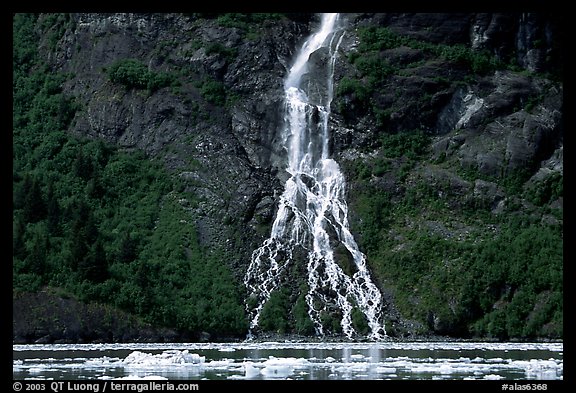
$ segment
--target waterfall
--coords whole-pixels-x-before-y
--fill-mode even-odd
[[[290,281],[291,270],[302,250],[306,254],[307,292],[305,296],[309,315],[317,335],[327,334],[323,322],[327,315],[339,315],[342,332],[350,339],[357,334],[353,321],[353,310],[362,312],[370,330],[369,336],[375,340],[387,335],[382,321],[382,295],[370,278],[365,256],[359,249],[349,229],[347,205],[345,201],[345,180],[337,162],[329,157],[329,126],[330,106],[333,96],[333,74],[338,48],[345,32],[338,26],[339,14],[322,14],[320,27],[302,46],[285,80],[284,122],[282,136],[288,159],[287,172],[289,176],[280,200],[269,238],[253,254],[243,282],[248,290],[247,310],[250,317],[250,332],[258,326],[261,311],[273,292],[283,284],[290,284],[301,277],[295,277]],[[342,268],[345,263],[349,274]]]

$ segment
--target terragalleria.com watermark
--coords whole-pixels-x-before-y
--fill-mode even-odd
[[[50,381],[29,381],[18,381],[13,383],[13,391],[18,392],[22,391],[27,392],[50,391],[55,393],[71,391],[100,393],[109,392],[136,392],[140,393],[150,391],[199,391],[199,384],[195,383],[174,383],[167,381],[162,381],[130,382],[126,381],[120,382],[107,381],[97,382],[56,381],[48,382]]]

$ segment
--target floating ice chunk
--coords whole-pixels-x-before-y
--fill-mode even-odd
[[[127,356],[123,361],[125,365],[148,366],[157,366],[183,364],[201,364],[205,362],[205,357],[194,353],[191,353],[187,350],[182,351],[176,350],[167,350],[159,354],[152,354],[139,351],[134,351]]]
[[[550,360],[545,360],[539,361],[539,365],[540,367],[557,368],[557,364],[555,360],[553,359],[548,359]]]
[[[413,366],[408,368],[408,371],[415,373],[425,373],[434,371],[431,368],[424,365],[415,365]]]
[[[128,376],[113,378],[115,380],[167,380],[168,378],[156,375],[139,376],[137,375],[130,375]]]
[[[289,365],[293,367],[300,367],[307,366],[309,365],[309,361],[307,359],[303,358],[285,357],[287,358],[278,358],[271,356],[268,360],[263,363],[265,366],[270,365]]]
[[[292,374],[293,368],[289,366],[285,365],[268,365],[261,370],[261,374],[269,378],[285,378]]]
[[[524,362],[523,365],[525,369],[526,374],[529,379],[538,379],[542,380],[549,379],[557,379],[559,374],[562,374],[563,368],[561,364],[559,368],[559,366],[554,359],[544,360],[532,359],[528,362]],[[522,361],[515,361],[514,363],[518,365]]]
[[[349,368],[353,371],[357,373],[359,372],[366,371],[369,367],[368,363],[357,363],[355,364],[354,364]]]
[[[243,363],[244,368],[245,378],[254,378],[258,376],[260,372],[256,367],[254,367],[253,363],[248,361]]]
[[[291,357],[285,358],[279,358],[271,357],[263,363],[264,368],[259,372],[266,377],[273,378],[286,378],[294,372],[294,368],[299,368],[306,367],[309,363],[307,359],[301,358],[295,358]]]
[[[233,365],[233,360],[225,359],[221,359],[223,360],[213,360],[209,362],[205,363],[203,363],[204,366],[213,370],[229,370]]]
[[[485,375],[483,379],[488,380],[496,380],[503,379],[504,377],[500,375],[492,374],[487,374],[489,375]]]
[[[439,372],[442,374],[449,374],[453,372],[454,371],[451,365],[444,363],[439,368]]]
[[[394,367],[390,367],[380,366],[375,369],[375,371],[378,373],[383,373],[387,374],[390,373],[394,373],[396,372],[396,368]]]

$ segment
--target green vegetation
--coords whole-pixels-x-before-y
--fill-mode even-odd
[[[226,104],[227,96],[227,91],[223,83],[212,79],[205,79],[199,83],[198,86],[200,90],[200,93],[205,100],[210,103],[217,106],[223,106]]]
[[[55,50],[58,42],[62,37],[67,29],[72,27],[72,22],[69,13],[50,13],[44,15],[40,22],[43,30],[47,31],[47,39],[50,50]]]
[[[237,29],[244,35],[246,39],[253,40],[257,39],[260,35],[259,28],[264,24],[277,21],[282,18],[285,18],[285,14],[279,13],[193,13],[188,16],[201,19],[215,19],[218,24],[223,27]]]
[[[276,290],[270,295],[270,299],[267,301],[262,310],[259,322],[259,327],[265,331],[274,331],[280,334],[287,333],[289,328],[287,315],[288,317],[290,309],[289,296],[289,292],[287,288],[283,287]]]
[[[538,206],[542,206],[558,199],[558,198],[563,196],[563,175],[556,173],[543,179],[530,186],[525,192],[526,198],[536,205]]]
[[[217,14],[216,20],[221,27],[236,28],[245,34],[245,37],[250,40],[256,40],[260,35],[259,27],[266,23],[273,22],[278,20],[284,17],[284,15],[280,13],[223,13],[221,14]]]
[[[465,201],[457,208],[458,195],[439,197],[442,188],[434,187],[418,176],[418,167],[410,168],[408,177],[402,177],[403,166],[389,165],[387,176],[398,179],[406,188],[403,197],[394,196],[380,189],[369,181],[375,173],[365,178],[359,177],[349,198],[350,206],[356,216],[354,227],[357,231],[359,245],[366,253],[376,277],[394,296],[395,304],[403,316],[427,323],[429,328],[440,334],[468,337],[511,338],[532,339],[541,337],[558,338],[563,337],[563,234],[562,225],[544,223],[538,216],[548,213],[547,203],[562,195],[561,177],[552,176],[524,192],[514,194],[513,187],[507,190],[516,197],[531,197],[543,205],[538,215],[518,211],[512,205],[507,208],[508,214],[495,215],[490,212],[490,207],[475,203],[473,210]],[[504,187],[510,181],[506,177],[492,180]],[[375,157],[365,167],[373,168],[381,158]],[[358,170],[361,165],[345,167],[349,171]],[[522,177],[511,173],[511,178]]]
[[[263,331],[274,332],[279,334],[294,333],[304,335],[315,335],[314,326],[308,314],[308,306],[306,302],[305,296],[307,292],[307,284],[301,283],[299,289],[296,293],[292,293],[288,287],[284,286],[277,289],[271,293],[270,298],[265,304],[261,311],[258,328]]]
[[[503,68],[504,65],[498,62],[496,58],[487,52],[475,50],[461,44],[454,45],[434,44],[399,35],[384,27],[370,26],[358,29],[358,34],[360,41],[358,48],[358,53],[354,54],[350,59],[352,63],[356,63],[361,57],[360,55],[369,54],[373,55],[377,52],[388,49],[404,46],[420,50],[429,55],[433,55],[461,65],[467,68],[474,74],[485,74],[498,68]]]
[[[164,87],[177,87],[179,83],[175,75],[167,73],[150,71],[147,66],[138,60],[134,59],[122,59],[114,62],[108,70],[109,77],[112,82],[126,86],[128,88],[143,89],[147,89],[152,92]]]
[[[206,48],[206,55],[216,54],[221,55],[229,61],[233,59],[237,56],[237,49],[235,48],[230,48],[225,46],[218,42],[214,43],[210,43]]]
[[[193,216],[178,202],[194,196],[176,190],[178,185],[160,163],[150,159],[138,152],[123,152],[101,141],[75,138],[66,132],[77,112],[83,110],[74,98],[63,94],[61,87],[67,76],[53,72],[41,62],[35,48],[42,30],[35,31],[37,18],[33,15],[16,14],[14,18],[13,97],[13,291],[18,292],[37,291],[44,287],[55,288],[85,302],[100,302],[138,314],[146,322],[159,326],[169,326],[192,334],[203,331],[222,336],[243,335],[247,329],[243,306],[243,294],[219,250],[205,250],[198,244]],[[174,81],[163,74],[150,72],[137,60],[121,60],[108,70],[111,80],[131,88],[154,90]]]
[[[466,71],[469,77],[476,75],[483,75],[505,66],[488,52],[474,50],[463,45],[456,45],[434,44],[404,36],[396,34],[386,27],[369,26],[357,29],[359,44],[356,51],[349,55],[348,60],[356,69],[356,75],[343,77],[337,86],[336,93],[338,97],[347,99],[337,101],[339,111],[346,116],[350,116],[351,111],[360,114],[370,114],[374,116],[380,128],[385,129],[392,111],[391,108],[382,108],[378,98],[386,88],[386,84],[392,76],[402,74],[404,70],[426,61],[440,59],[452,63],[455,68],[460,68]],[[402,47],[406,47],[419,50],[424,58],[416,63],[401,65],[390,63],[383,51]],[[444,85],[461,82],[457,80],[451,81],[447,78],[439,77],[431,82]],[[424,104],[430,101],[430,97],[424,93],[421,100]]]
[[[164,87],[171,87],[177,90],[181,83],[175,73],[155,72],[149,70],[147,66],[140,61],[135,59],[122,59],[116,61],[106,70],[111,82],[122,85],[129,89],[146,89],[150,94]],[[212,105],[223,106],[227,103],[227,99],[231,96],[223,83],[210,77],[205,77],[195,83],[202,97]],[[221,55],[228,61],[235,57],[236,51],[226,47],[219,43],[213,43],[206,46],[206,54],[209,55],[215,53]],[[194,112],[198,110],[196,103],[190,103]]]
[[[353,226],[361,249],[365,251],[376,278],[394,298],[394,304],[404,317],[419,321],[435,333],[465,337],[484,337],[502,339],[563,338],[563,232],[561,223],[543,217],[560,213],[549,205],[563,195],[563,175],[555,173],[535,182],[527,182],[538,168],[527,168],[489,176],[471,168],[454,168],[454,162],[435,162],[441,168],[446,168],[472,184],[478,179],[496,183],[507,197],[502,214],[493,214],[493,206],[473,197],[465,197],[448,184],[431,184],[422,171],[435,169],[427,160],[431,137],[418,130],[392,133],[386,128],[395,106],[383,107],[379,100],[391,77],[410,74],[411,64],[390,64],[383,51],[404,47],[419,50],[418,65],[437,60],[449,62],[460,72],[458,78],[474,78],[506,66],[487,53],[473,50],[462,45],[438,45],[399,35],[384,27],[358,28],[359,45],[348,60],[356,68],[356,74],[342,78],[337,87],[339,110],[346,116],[372,116],[379,127],[376,153],[344,164],[347,178],[355,179],[349,197]],[[526,104],[526,110],[532,110],[543,98],[535,95]],[[429,82],[445,86],[462,81],[437,78]],[[418,107],[423,109],[430,98],[423,94]],[[395,183],[383,190],[379,185],[379,180]],[[521,201],[531,202],[535,207],[524,209]]]
[[[39,41],[46,51],[56,47],[72,23],[67,14],[34,15],[13,14],[13,289],[15,293],[49,291],[91,304],[95,302],[134,313],[145,323],[176,328],[185,333],[210,332],[215,337],[243,336],[247,330],[243,286],[233,274],[222,251],[200,247],[193,208],[199,201],[192,184],[173,178],[160,163],[138,152],[122,151],[101,141],[73,137],[68,131],[84,108],[81,102],[65,93],[62,86],[72,75],[57,73],[38,54]],[[348,195],[352,228],[379,284],[390,294],[403,317],[419,321],[437,333],[457,336],[507,339],[563,338],[563,232],[560,210],[553,203],[563,196],[563,176],[558,172],[529,183],[534,168],[488,177],[475,170],[449,168],[463,182],[481,179],[496,183],[506,194],[501,214],[494,214],[489,205],[443,185],[431,184],[422,169],[448,168],[449,158],[428,166],[429,135],[418,129],[392,133],[386,128],[394,108],[382,106],[378,98],[391,78],[409,72],[413,64],[391,64],[381,52],[403,46],[418,50],[424,62],[440,59],[458,66],[457,78],[478,76],[504,66],[489,55],[458,45],[437,45],[400,36],[385,28],[360,28],[358,51],[349,58],[357,73],[344,76],[338,83],[339,104],[373,116],[379,129],[370,148],[376,152],[343,164],[351,189]],[[152,71],[139,59],[121,59],[111,64],[106,71],[111,83],[151,93],[166,87],[177,88],[182,80],[194,92],[183,99],[193,120],[210,121],[210,105],[225,106],[235,97],[222,81],[208,71],[183,67],[173,72]],[[273,293],[261,314],[261,329],[283,333],[314,334],[314,327],[307,313],[306,284],[303,279]],[[263,24],[285,16],[277,14],[209,14],[195,17],[210,17],[220,26],[239,29],[246,39],[257,38]],[[238,51],[221,44],[195,41],[191,48],[205,47],[206,54],[234,62]],[[339,314],[326,312],[320,317],[327,332],[341,331]],[[368,330],[366,319],[357,308],[351,313],[354,326],[360,333]],[[172,41],[158,43],[157,57],[172,61]],[[342,250],[336,250],[337,261],[346,272],[352,271]],[[523,105],[530,112],[545,98],[535,95]],[[438,77],[427,80],[445,86],[462,81]],[[294,266],[294,277],[305,277],[304,266]],[[201,164],[191,158],[188,166],[195,169]],[[421,102],[430,102],[430,94],[423,92]],[[196,136],[187,135],[190,146]]]
[[[381,138],[381,152],[387,157],[391,158],[406,157],[409,159],[414,160],[426,153],[430,144],[430,137],[418,129],[411,132],[404,132],[396,134],[384,134]]]

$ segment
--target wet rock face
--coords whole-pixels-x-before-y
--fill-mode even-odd
[[[469,29],[475,14],[465,13],[383,13],[381,14],[363,14],[358,16],[357,20],[359,25],[375,25],[387,26],[393,31],[399,34],[408,36],[412,38],[425,40],[436,44],[440,43],[449,44],[466,43]]]
[[[508,72],[498,72],[481,82],[484,86],[469,87],[465,94],[463,89],[455,92],[451,101],[444,109],[439,118],[438,127],[447,130],[457,130],[437,143],[437,154],[444,148],[444,153],[448,156],[456,153],[463,166],[477,169],[486,174],[498,176],[500,174],[523,168],[532,168],[551,155],[562,139],[562,107],[563,95],[562,90],[554,84],[535,81],[528,77]],[[533,107],[528,104],[537,98],[541,102]]]
[[[562,55],[559,41],[561,36],[560,27],[560,15],[541,13],[515,13],[509,14],[496,13],[492,14],[479,14],[474,17],[471,27],[471,42],[474,49],[486,49],[491,51],[501,59],[512,58],[523,68],[532,72],[543,72],[550,71],[554,64],[561,62]]]
[[[504,14],[359,14],[349,19],[354,27],[378,26],[384,27],[399,35],[417,40],[428,45],[461,45],[479,53],[487,53],[500,61],[513,65],[524,72],[503,69],[472,78],[473,72],[441,56],[431,57],[426,51],[415,47],[401,46],[380,51],[380,56],[388,64],[398,69],[382,83],[382,87],[371,98],[373,108],[369,110],[357,106],[349,94],[336,98],[333,111],[334,151],[345,156],[348,149],[376,149],[381,132],[394,133],[419,129],[433,135],[441,136],[434,147],[436,157],[440,154],[458,159],[461,166],[476,169],[485,174],[497,176],[521,168],[535,168],[561,144],[563,97],[561,84],[529,72],[558,71],[561,58],[559,47],[560,37],[557,16],[552,15],[510,13]],[[336,81],[359,72],[344,59],[356,51],[358,41],[352,30],[342,46],[343,55],[337,66]],[[377,111],[387,114],[384,121],[377,122]]]
[[[65,85],[65,93],[75,96],[81,107],[70,130],[73,134],[103,139],[125,149],[138,149],[164,161],[167,167],[183,180],[184,187],[202,201],[189,212],[196,218],[200,240],[205,246],[223,246],[233,257],[230,262],[241,277],[252,253],[268,235],[282,187],[286,157],[279,131],[283,120],[283,81],[295,52],[319,19],[312,14],[291,14],[247,27],[221,25],[217,18],[200,18],[192,14],[72,14],[72,23],[53,50],[44,44],[42,51],[54,69],[74,75]],[[399,35],[433,45],[459,45],[488,53],[515,65],[515,71],[503,70],[479,76],[440,56],[432,58],[424,50],[403,45],[381,51],[380,55],[393,70],[371,102],[386,116],[359,107],[347,96],[334,97],[331,120],[332,154],[352,160],[378,151],[380,135],[420,129],[435,137],[432,152],[433,158],[447,158],[486,174],[499,174],[528,166],[534,169],[562,146],[563,85],[522,71],[545,73],[556,67],[561,60],[558,16],[543,14],[506,14],[437,13],[385,14],[343,14],[346,26],[336,65],[333,84],[336,90],[343,79],[359,72],[348,58],[359,45],[357,27],[382,26]],[[180,84],[149,91],[112,83],[107,72],[118,59],[137,59],[151,71],[174,76]],[[502,199],[501,191],[489,183],[465,183],[449,175],[455,196],[478,198],[491,207]],[[400,188],[394,179],[380,179],[391,194]],[[328,57],[320,50],[312,55],[312,62],[321,66]],[[326,86],[317,86],[319,102]],[[309,81],[317,80],[312,70]]]
[[[83,109],[76,115],[71,132],[78,135],[103,139],[122,148],[143,150],[151,157],[161,158],[170,170],[181,176],[187,190],[203,200],[197,210],[191,213],[198,217],[199,236],[204,245],[230,245],[234,226],[242,226],[244,254],[237,257],[246,259],[256,243],[254,227],[272,215],[273,206],[266,202],[278,187],[275,174],[283,165],[283,151],[277,136],[280,122],[283,94],[283,78],[296,46],[308,30],[314,18],[292,15],[247,29],[221,26],[216,18],[200,19],[192,15],[172,14],[74,14],[74,28],[66,31],[55,52],[49,54],[56,69],[75,75],[66,83],[65,91],[77,98]],[[111,82],[107,72],[115,62],[124,59],[134,59],[147,66],[148,70],[173,76],[179,82],[178,86],[160,88],[155,91],[131,88]]]

